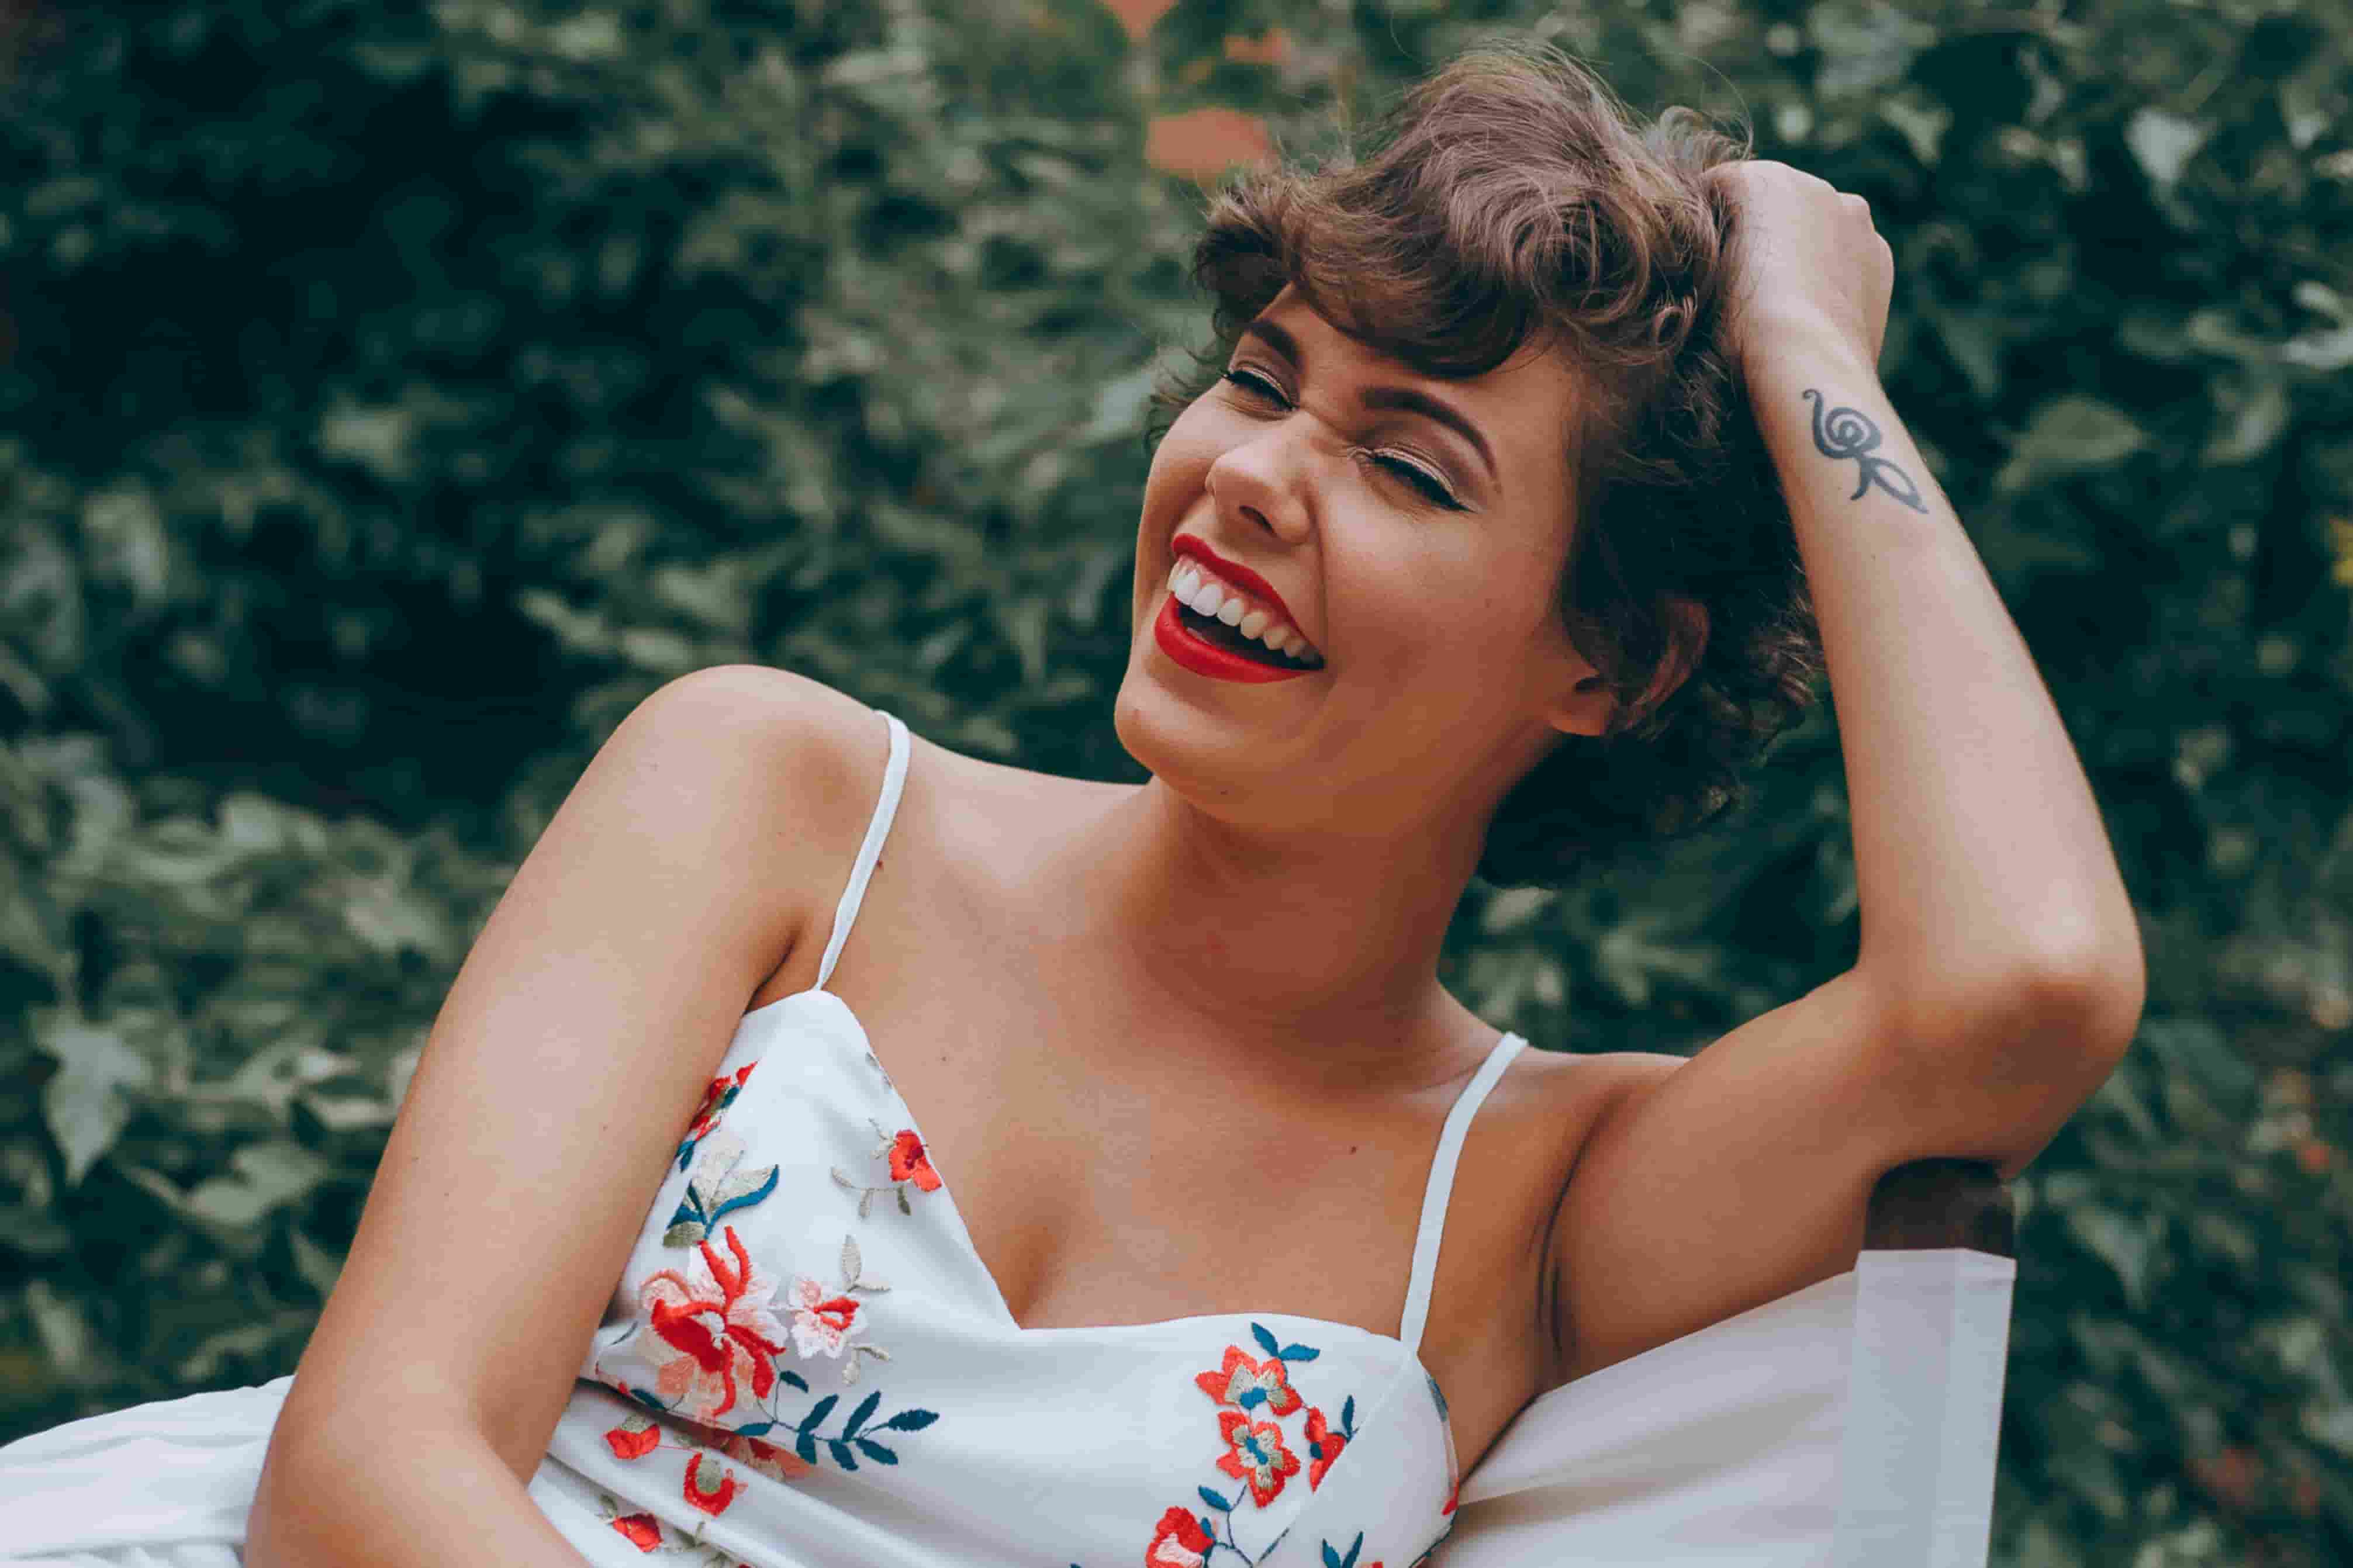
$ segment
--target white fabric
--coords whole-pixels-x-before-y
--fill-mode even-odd
[[[1632,1568],[1669,1562],[1703,1568],[1984,1568],[2014,1261],[1959,1247],[1862,1253],[1855,1268],[1584,1377],[1533,1401],[1464,1482],[1455,1531],[1440,1556],[1444,1568],[1506,1568],[1567,1561],[1585,1568]]]

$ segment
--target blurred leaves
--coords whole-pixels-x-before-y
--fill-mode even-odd
[[[1148,132],[1205,109],[1262,116],[1277,145],[1312,150],[1489,26],[1525,27],[1583,54],[1640,110],[1683,101],[1755,124],[1758,150],[1865,195],[1897,258],[1883,376],[2016,616],[2095,784],[2144,919],[2152,987],[2139,1047],[2018,1185],[2022,1257],[1995,1530],[2000,1563],[2317,1565],[2353,1559],[2353,391],[2352,9],[2099,0],[2008,10],[1919,0],[1625,5],[1180,0],[1136,39],[1094,0],[813,5],[445,0],[429,9],[237,1],[44,13],[16,30],[0,138],[18,176],[0,196],[0,1438],[75,1414],[288,1371],[334,1273],[432,1014],[497,891],[611,725],[669,675],[726,660],[787,665],[899,711],[941,744],[1050,771],[1134,779],[1108,718],[1123,667],[1152,371],[1207,326],[1182,280],[1201,193],[1145,165]],[[1781,745],[1738,818],[1548,894],[1472,889],[1448,950],[1447,978],[1484,1016],[1560,1048],[1688,1051],[1842,969],[1859,934],[1835,714],[1825,710]]]

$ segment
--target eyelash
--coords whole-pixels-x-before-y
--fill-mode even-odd
[[[1369,455],[1374,462],[1411,483],[1429,501],[1451,511],[1467,510],[1443,485],[1420,466],[1387,454],[1376,452]],[[1279,387],[1263,376],[1245,370],[1229,369],[1221,378],[1258,397],[1266,398],[1287,409],[1289,405]]]

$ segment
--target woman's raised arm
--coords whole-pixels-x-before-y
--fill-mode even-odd
[[[674,679],[632,710],[587,767],[485,923],[438,1013],[380,1164],[347,1262],[304,1354],[272,1437],[248,1529],[251,1568],[579,1562],[525,1494],[669,1159],[749,998],[786,952],[804,953],[849,863],[881,771],[886,734],[869,709],[808,680],[758,667],[726,665]]]

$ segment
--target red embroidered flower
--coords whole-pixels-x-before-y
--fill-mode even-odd
[[[807,1473],[815,1468],[789,1449],[737,1433],[731,1433],[718,1440],[715,1446],[718,1451],[776,1480],[789,1481]]]
[[[755,1396],[765,1397],[777,1383],[774,1358],[785,1350],[786,1329],[770,1308],[776,1283],[753,1262],[734,1228],[728,1226],[723,1235],[734,1260],[732,1268],[707,1239],[700,1244],[685,1272],[667,1268],[649,1277],[639,1293],[654,1334],[679,1353],[658,1369],[657,1388],[664,1400],[685,1403],[686,1415],[707,1423],[735,1406],[740,1380],[748,1378]]]
[[[1215,1543],[1213,1538],[1186,1507],[1172,1507],[1165,1512],[1147,1549],[1145,1563],[1147,1568],[1201,1568]]]
[[[613,1518],[610,1524],[643,1553],[659,1551],[662,1543],[660,1526],[657,1517],[649,1511]]]
[[[1271,1357],[1262,1362],[1250,1358],[1240,1347],[1228,1346],[1221,1369],[1198,1374],[1195,1381],[1216,1403],[1247,1411],[1263,1404],[1271,1414],[1281,1417],[1299,1409],[1303,1400],[1288,1383],[1286,1366],[1280,1358]]]
[[[1348,1440],[1342,1432],[1330,1428],[1321,1409],[1311,1407],[1308,1412],[1304,1433],[1307,1444],[1309,1459],[1308,1475],[1311,1491],[1320,1486],[1321,1479],[1345,1447]]]
[[[708,1455],[699,1451],[690,1458],[685,1472],[683,1492],[685,1500],[695,1508],[714,1516],[721,1514],[731,1505],[743,1488],[743,1483],[715,1462],[710,1468],[714,1474],[705,1474],[701,1467]]]
[[[639,1458],[659,1446],[660,1430],[643,1415],[631,1415],[620,1426],[607,1431],[604,1436],[617,1458],[627,1461]]]
[[[1287,1478],[1302,1468],[1298,1458],[1284,1447],[1280,1427],[1272,1422],[1252,1423],[1247,1415],[1235,1410],[1219,1413],[1220,1433],[1229,1448],[1217,1461],[1218,1468],[1236,1479],[1248,1483],[1254,1503],[1262,1509],[1282,1492]]]
[[[896,1134],[890,1151],[890,1173],[893,1181],[912,1181],[921,1191],[931,1192],[942,1187],[943,1180],[929,1162],[923,1144],[918,1134],[911,1130],[902,1130]]]

